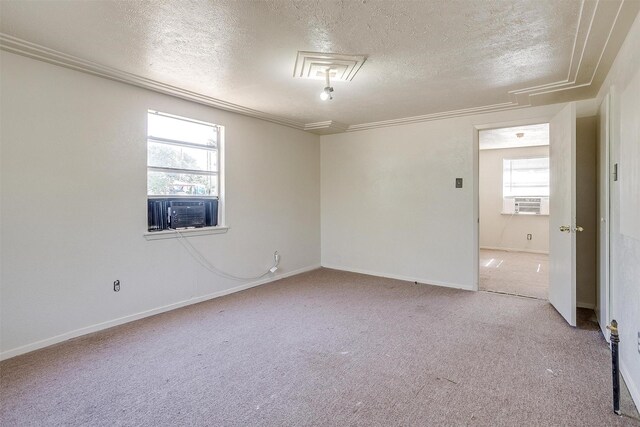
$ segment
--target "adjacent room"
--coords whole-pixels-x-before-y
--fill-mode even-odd
[[[527,425],[640,426],[640,165],[640,0],[365,1],[143,0],[0,0],[0,425],[5,426],[330,426]]]
[[[548,299],[549,208],[549,123],[525,126],[485,130],[479,131],[479,186],[480,202],[479,207],[480,229],[480,265],[479,288],[483,290],[542,299]]]

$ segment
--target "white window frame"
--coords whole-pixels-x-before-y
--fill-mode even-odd
[[[514,215],[522,214],[526,215],[529,213],[517,212],[514,209],[507,207],[512,205],[512,201],[518,198],[541,198],[541,213],[538,215],[548,215],[549,203],[549,195],[536,194],[520,195],[505,195],[504,163],[506,161],[528,160],[537,159],[549,159],[549,155],[532,155],[530,156],[522,156],[506,158],[502,158],[502,168],[501,172],[502,176],[502,192],[503,208],[501,213],[505,215]],[[550,174],[550,164],[548,170]],[[551,185],[549,181],[548,186]]]
[[[195,143],[158,137],[149,135],[147,123],[147,135],[146,143],[152,142],[170,145],[208,150],[216,152],[217,171],[207,171],[164,167],[150,166],[147,159],[146,193],[147,199],[170,198],[208,199],[217,198],[218,202],[218,211],[217,226],[210,226],[194,229],[185,229],[180,231],[182,235],[199,235],[223,233],[227,231],[225,212],[225,151],[224,146],[225,134],[223,126],[187,117],[171,114],[149,109],[147,113],[147,122],[150,114],[154,114],[213,127],[217,132],[216,146],[210,148],[204,145]],[[149,171],[216,176],[217,182],[217,195],[148,195],[148,175]],[[154,240],[178,237],[172,229],[163,231],[145,232],[144,235],[147,240]]]
[[[168,146],[179,147],[193,148],[211,152],[214,152],[216,157],[215,162],[218,166],[217,170],[196,170],[180,168],[149,166],[147,158],[147,179],[149,171],[192,175],[203,175],[215,177],[216,183],[217,195],[173,195],[169,194],[163,195],[149,195],[147,190],[147,197],[186,197],[195,198],[220,197],[221,167],[221,157],[220,153],[221,139],[221,126],[189,118],[173,115],[152,110],[148,110],[148,115],[153,114],[187,122],[199,124],[213,128],[216,134],[216,146],[211,146],[173,139],[169,139],[156,136],[150,136],[147,131],[147,146],[151,142],[168,145]]]

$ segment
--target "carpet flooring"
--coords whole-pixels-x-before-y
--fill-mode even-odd
[[[190,425],[199,426],[417,426],[444,425],[504,426],[525,425],[607,426],[640,425],[630,417],[611,414],[610,353],[599,331],[570,328],[546,301],[482,292],[470,292],[325,269],[321,269],[82,337],[0,362],[0,423],[4,426],[46,425],[135,426]]]
[[[480,249],[480,258],[479,289],[489,291],[543,299],[548,299],[548,255],[546,254]]]

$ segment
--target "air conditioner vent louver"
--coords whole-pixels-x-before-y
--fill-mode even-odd
[[[193,227],[204,227],[206,223],[206,211],[204,202],[177,202],[173,201],[169,203],[169,220],[170,228],[175,229]]]
[[[527,198],[520,197],[516,197],[514,201],[515,209],[515,213],[524,213],[541,214],[541,198],[539,197],[535,198],[531,197]]]

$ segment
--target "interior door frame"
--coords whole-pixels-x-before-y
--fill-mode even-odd
[[[549,123],[557,112],[545,115],[537,116],[515,120],[482,124],[473,124],[473,153],[472,157],[474,182],[473,191],[473,257],[474,266],[472,271],[474,272],[473,283],[473,291],[479,291],[479,273],[480,269],[479,262],[479,255],[480,251],[479,242],[479,168],[479,132],[482,130],[487,130],[511,127],[532,125],[545,123]]]
[[[611,108],[611,93],[607,92],[598,108],[598,214],[599,218],[598,222],[597,245],[598,267],[596,291],[596,307],[595,311],[598,322],[606,341],[610,342],[610,335],[606,327],[612,318],[611,296],[612,290],[611,257],[611,193],[613,184],[612,173],[612,146],[611,119],[612,115]],[[600,318],[600,311],[603,303],[600,299],[601,294],[605,295],[605,319]],[[602,276],[602,266],[600,262],[604,259],[605,279],[604,284],[600,280]],[[603,133],[600,127],[604,124],[606,128],[604,134],[606,135],[604,141],[600,140]],[[606,115],[603,119],[601,115],[603,104]],[[605,240],[601,239],[602,227],[604,227]],[[600,211],[601,204],[604,200],[603,211]],[[604,285],[604,294],[600,289]],[[601,188],[605,194],[599,193]]]

